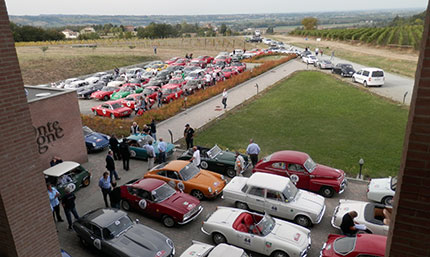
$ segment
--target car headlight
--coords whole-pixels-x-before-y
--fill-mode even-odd
[[[92,144],[93,147],[96,147],[96,143],[94,141]]]
[[[208,192],[211,193],[212,193],[212,188],[210,187],[208,187]]]

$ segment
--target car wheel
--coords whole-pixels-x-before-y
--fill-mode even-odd
[[[82,245],[82,246],[86,248],[90,246],[90,245],[86,240],[79,236],[79,240]]]
[[[90,185],[90,177],[85,178],[82,182],[82,184],[85,188],[86,187]]]
[[[236,202],[235,205],[235,207],[239,209],[248,210],[249,208],[247,204],[242,202]]]
[[[228,167],[230,168],[227,168],[226,173],[227,176],[231,178],[232,178],[236,176],[236,172],[232,167]]]
[[[97,116],[97,111],[95,109],[93,112],[94,116]]]
[[[201,161],[200,166],[202,167],[200,168],[207,169],[208,167],[208,163],[205,161]]]
[[[332,69],[331,73],[334,74],[335,73],[333,69]]]
[[[199,190],[192,190],[191,195],[198,199],[198,200],[202,200],[204,198],[204,194]]]
[[[278,251],[274,252],[271,256],[272,257],[288,257],[290,256],[286,253],[282,251]]]
[[[115,118],[114,114],[112,114],[110,115],[111,119],[115,119]]]
[[[331,198],[334,194],[335,192],[333,188],[331,187],[329,187],[325,186],[327,187],[322,187],[320,191],[320,194],[325,197],[327,198]]]
[[[322,69],[321,65],[319,65],[319,69]]]
[[[103,97],[104,102],[105,101],[109,100],[109,95],[108,97],[107,95]]]
[[[130,157],[135,158],[137,154],[136,153],[134,150],[131,150],[130,153]]]
[[[126,200],[121,200],[121,205],[122,209],[124,209],[126,211],[131,211],[131,207],[130,203]]]
[[[352,77],[352,82],[355,83],[356,82],[355,77]]]
[[[366,87],[367,89],[368,85],[366,81],[364,81],[363,85],[364,83],[364,87]]]
[[[311,221],[308,217],[301,215],[299,215],[295,217],[294,221],[299,225],[307,228],[311,226]]]
[[[223,235],[219,233],[215,232],[215,234],[214,232],[212,236],[213,242],[217,245],[223,243],[227,243],[227,241],[224,235]]]
[[[339,74],[343,77],[344,77],[344,73],[342,72]]]
[[[393,201],[393,197],[391,196],[387,196],[383,198],[381,202],[382,203],[385,205],[390,206],[392,206]]]
[[[171,217],[167,215],[163,217],[162,221],[164,225],[165,226],[169,228],[173,227],[175,224],[175,222],[172,217]]]

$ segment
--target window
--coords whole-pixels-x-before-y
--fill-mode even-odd
[[[276,162],[272,164],[272,166],[273,168],[285,170],[286,168],[286,164],[283,162]]]
[[[180,179],[178,174],[177,172],[168,170],[167,172],[166,170],[166,173],[167,177],[173,179],[178,180]]]
[[[92,230],[95,236],[96,236],[100,238],[101,236],[101,232],[100,228],[95,225],[92,225]]]
[[[296,164],[289,164],[288,166],[288,170],[293,171],[300,172],[304,172],[305,170],[302,165]]]
[[[249,187],[247,186],[249,185],[246,185],[240,190],[244,193],[246,193]]]
[[[363,76],[369,76],[370,72],[369,74],[369,71],[363,71]]]
[[[384,77],[384,72],[382,71],[373,71],[372,73],[372,77]]]
[[[109,107],[111,106],[104,104],[100,107],[105,108],[111,108]]]
[[[254,187],[250,189],[249,194],[260,197],[264,197],[264,191],[266,191],[262,188],[256,187]]]
[[[362,73],[362,71],[358,71],[357,74],[357,75],[361,75]]]
[[[266,197],[267,199],[277,201],[282,201],[282,197],[280,193],[281,192],[279,192],[272,190],[267,190]]]
[[[159,171],[157,174],[161,176],[167,177],[167,175],[166,170],[161,170],[163,171]]]

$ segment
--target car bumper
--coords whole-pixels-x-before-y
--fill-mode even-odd
[[[331,221],[331,225],[335,228],[339,229],[340,227],[336,225],[335,224],[336,215],[339,209],[339,205],[335,207]]]
[[[201,206],[199,206],[199,208],[197,212],[192,215],[188,218],[182,221],[183,222],[178,222],[179,225],[183,225],[188,223],[192,221],[198,217],[202,212],[204,208]]]
[[[205,231],[203,227],[201,227],[201,230],[204,234],[209,235],[210,235],[210,233],[206,231]]]
[[[308,253],[311,247],[311,236],[309,232],[308,237],[308,245],[306,249],[306,250],[301,253],[300,257],[307,257],[308,255]]]
[[[316,222],[313,224],[319,224],[321,221],[325,213],[326,209],[326,205],[325,204],[322,210],[317,218]]]
[[[344,192],[347,186],[347,180],[345,177],[341,183],[340,188],[340,189],[338,193],[341,194]]]

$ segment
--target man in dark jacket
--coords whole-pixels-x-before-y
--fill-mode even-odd
[[[126,138],[123,138],[122,142],[121,142],[119,147],[123,162],[123,169],[127,171],[129,170],[129,165],[130,153],[130,149]]]
[[[155,139],[153,140],[157,141],[156,136],[156,126],[155,121],[156,120],[152,119],[152,122],[146,125],[150,128],[150,135]]]
[[[115,169],[115,165],[113,157],[113,153],[111,149],[110,151],[109,149],[108,154],[106,157],[106,167],[110,174],[110,178],[112,182],[113,180],[113,176],[114,176],[116,180],[120,180],[120,178],[117,173]]]
[[[111,203],[111,207],[113,208],[120,209],[121,193],[121,191],[120,187],[117,187],[117,184],[118,183],[114,182],[110,184],[112,184],[112,188],[113,188],[109,194],[110,201]]]
[[[116,134],[112,134],[110,139],[109,140],[110,148],[113,152],[113,156],[114,160],[121,160],[121,156],[119,150],[119,143],[115,135]]]
[[[76,220],[78,220],[79,216],[76,210],[75,205],[75,201],[76,197],[73,192],[73,188],[69,186],[68,185],[65,189],[66,194],[63,196],[62,200],[61,200],[68,223],[68,230],[72,230],[72,219],[71,215],[72,213]]]

